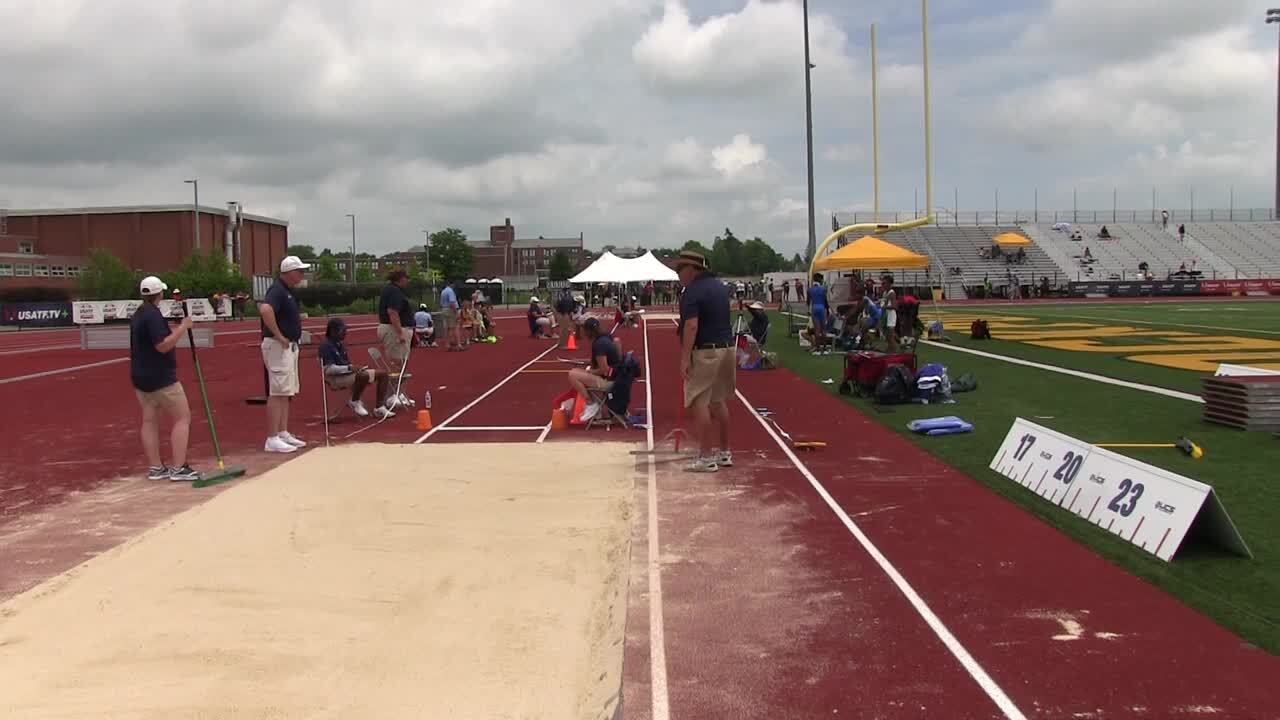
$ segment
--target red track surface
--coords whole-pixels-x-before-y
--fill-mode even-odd
[[[624,665],[624,713],[627,718],[1006,718],[976,677],[984,672],[1024,717],[1280,717],[1274,686],[1280,664],[1141,580],[1135,579],[844,405],[829,393],[785,371],[739,374],[739,387],[753,406],[768,406],[790,434],[827,439],[827,450],[798,457],[958,644],[949,646],[740,401],[732,403],[735,468],[711,475],[687,474],[671,461],[655,463],[661,595],[649,586],[648,484],[637,487],[637,512]],[[0,384],[0,434],[9,439],[0,478],[0,541],[8,561],[0,564],[0,597],[16,592],[215,492],[112,479],[140,469],[135,406],[124,363]],[[415,349],[405,393],[418,400],[430,389],[436,427],[541,426],[548,422],[551,398],[566,388],[561,357],[578,357],[525,338],[520,320],[510,320],[501,344],[474,346],[464,354]],[[285,458],[261,453],[263,409],[242,401],[263,391],[253,323],[225,323],[217,347],[200,353],[225,454],[257,471]],[[654,321],[648,331],[648,385],[636,384],[632,407],[643,407],[648,389],[656,439],[677,424],[679,395],[675,337],[666,321]],[[66,333],[17,333],[0,338],[5,367],[0,380],[117,356],[69,349],[33,350],[75,341]],[[350,420],[332,427],[334,442],[408,442],[423,437],[407,412],[382,424]],[[322,443],[319,371],[311,347],[303,359],[302,392],[294,407],[294,433]],[[534,430],[435,430],[426,442],[532,442],[543,434]],[[644,440],[642,431],[584,431],[578,428],[547,435],[548,440]],[[193,455],[207,468],[211,451],[202,417],[193,429]],[[664,653],[665,692],[651,695],[654,649]],[[645,332],[619,329],[625,348],[645,357]],[[181,375],[196,410],[199,401],[188,360],[183,356]],[[362,358],[373,331],[353,330],[353,357]],[[112,530],[92,538],[79,530],[85,519]],[[973,658],[968,668],[957,658],[956,645]]]

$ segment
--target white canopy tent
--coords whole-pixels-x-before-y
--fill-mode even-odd
[[[633,259],[620,258],[610,252],[604,252],[602,256],[579,274],[570,279],[570,283],[624,283],[658,281],[676,281],[678,277],[675,271],[665,265],[650,252]]]
[[[606,251],[587,268],[570,279],[569,283],[601,283],[624,282],[616,278],[621,274],[621,263],[627,262],[610,252]]]

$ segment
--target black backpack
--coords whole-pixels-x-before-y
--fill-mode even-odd
[[[889,366],[875,387],[875,398],[877,403],[882,405],[899,404],[907,402],[910,397],[915,384],[913,372],[903,364],[894,364]]]
[[[977,319],[971,323],[971,338],[976,340],[991,339],[991,336],[987,320]]]

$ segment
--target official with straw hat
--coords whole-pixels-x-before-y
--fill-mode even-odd
[[[680,369],[684,382],[684,405],[692,417],[699,442],[699,455],[687,469],[694,472],[711,472],[732,465],[729,437],[729,415],[727,401],[736,390],[736,363],[729,294],[725,285],[707,266],[705,256],[686,250],[677,257],[675,268],[684,291],[680,299],[679,333],[681,341]]]

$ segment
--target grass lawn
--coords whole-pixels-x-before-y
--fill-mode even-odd
[[[970,371],[979,379],[979,389],[959,396],[955,405],[901,405],[884,414],[871,409],[871,400],[840,396],[845,402],[1061,530],[1108,559],[1184,600],[1256,645],[1280,655],[1280,483],[1280,441],[1262,433],[1249,433],[1202,422],[1200,404],[961,353],[945,347],[921,346],[920,362],[942,362],[953,378]],[[1019,416],[1088,442],[1170,442],[1185,434],[1205,448],[1206,456],[1197,462],[1172,449],[1123,451],[1130,456],[1214,486],[1255,556],[1252,560],[1193,545],[1168,564],[1044,499],[988,468],[1013,420]],[[1045,349],[1011,342],[974,343],[984,350],[1193,392],[1199,389],[1198,374],[1126,361],[1110,356]],[[778,352],[782,364],[836,395],[844,360],[839,354],[814,357],[786,337],[786,319],[774,314],[774,334],[768,349]],[[904,426],[912,419],[957,414],[976,425],[972,434],[928,438],[908,432]],[[1069,308],[1123,320],[1111,306],[1081,306]],[[834,378],[838,384],[820,385],[824,378]],[[1105,364],[1112,372],[1098,371]]]

